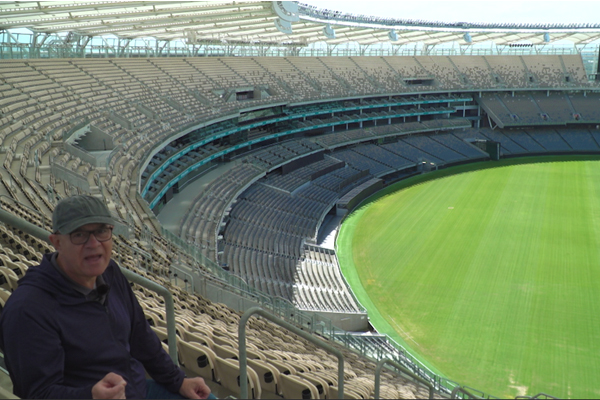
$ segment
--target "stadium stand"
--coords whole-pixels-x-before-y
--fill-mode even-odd
[[[295,310],[316,311],[339,319],[366,315],[341,275],[335,252],[316,245],[316,240],[325,216],[336,212],[336,203],[351,191],[374,180],[390,182],[401,176],[422,172],[419,165],[426,161],[440,167],[490,158],[474,141],[500,141],[505,156],[545,153],[599,152],[600,135],[593,125],[600,122],[594,83],[589,81],[579,55],[500,56],[251,57],[99,58],[0,60],[0,180],[0,207],[49,230],[48,218],[57,199],[80,192],[102,196],[114,213],[120,216],[127,232],[115,238],[115,257],[123,266],[168,288],[175,296],[178,359],[187,370],[239,396],[237,351],[240,311],[204,297],[190,279],[197,276],[216,286],[225,284],[220,267],[244,281],[245,286],[286,301]],[[308,342],[258,318],[251,319],[249,335],[249,380],[252,397],[335,397],[338,389],[335,359]],[[418,373],[424,374],[407,356],[379,335],[347,335],[330,341],[342,350],[347,361],[345,394],[350,397],[371,398],[376,359],[391,355]],[[6,300],[21,275],[51,248],[42,241],[0,224],[0,304]],[[173,243],[154,215],[196,178],[226,162],[235,166],[207,184],[190,203],[176,229],[181,242]],[[382,395],[388,398],[421,398],[428,395],[427,388],[408,378],[397,379],[390,371],[383,371]],[[166,341],[164,304],[155,294],[136,284],[135,291],[155,332]],[[201,257],[184,250],[182,243],[197,248]],[[466,119],[466,112],[481,107],[481,114]]]

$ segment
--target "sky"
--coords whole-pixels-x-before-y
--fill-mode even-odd
[[[519,23],[555,23],[559,24],[580,23],[587,23],[600,24],[600,0],[523,0],[519,1],[507,0],[404,0],[387,1],[373,0],[362,1],[348,0],[340,1],[300,0],[300,2],[316,6],[320,8],[374,16],[446,22]]]

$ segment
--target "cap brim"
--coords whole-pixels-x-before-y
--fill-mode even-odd
[[[63,234],[67,234],[71,233],[77,229],[87,224],[95,224],[99,223],[111,225],[116,226],[117,222],[114,218],[106,216],[91,216],[83,218],[76,219],[65,224],[58,229],[59,232]]]

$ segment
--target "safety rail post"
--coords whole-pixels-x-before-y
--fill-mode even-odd
[[[254,315],[258,315],[298,335],[317,346],[335,355],[338,359],[338,399],[344,399],[344,358],[342,352],[336,349],[322,340],[271,314],[259,307],[252,307],[245,312],[240,319],[238,337],[239,344],[240,390],[240,398],[244,399],[248,398],[247,356],[246,341],[246,326],[250,317]]]
[[[433,400],[434,392],[434,387],[432,383],[417,375],[405,367],[398,363],[389,359],[385,358],[380,360],[377,364],[375,374],[375,383],[374,398],[379,400],[380,390],[380,377],[382,368],[386,364],[390,364],[403,373],[409,376],[415,380],[423,384],[429,388],[429,398]]]
[[[121,271],[127,279],[158,293],[164,297],[166,311],[169,354],[173,361],[178,365],[176,342],[175,323],[174,302],[172,294],[164,287],[156,283],[125,268],[120,266]],[[28,234],[46,242],[52,244],[48,238],[51,233],[12,214],[4,210],[0,209],[0,221],[19,229]]]

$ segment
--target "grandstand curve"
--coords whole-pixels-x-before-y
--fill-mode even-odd
[[[102,196],[125,226],[115,245],[118,260],[127,267],[172,289],[177,296],[180,327],[196,325],[218,337],[234,338],[239,313],[197,295],[190,297],[181,276],[199,274],[219,284],[207,259],[241,278],[251,287],[292,303],[302,310],[319,312],[339,323],[349,317],[365,330],[366,312],[355,299],[339,271],[334,253],[316,246],[318,232],[327,215],[349,211],[339,205],[344,196],[365,184],[386,184],[433,167],[438,168],[490,158],[476,143],[491,141],[501,143],[502,156],[600,152],[600,116],[594,103],[600,100],[597,84],[588,80],[579,55],[541,56],[482,56],[472,65],[461,56],[427,57],[350,57],[341,64],[328,57],[117,59],[57,59],[1,60],[0,65],[0,127],[2,163],[0,197],[2,207],[40,226],[50,227],[48,217],[58,199],[78,192]],[[155,215],[187,185],[224,162],[234,166],[209,184],[194,200],[176,232],[185,243],[195,245],[204,258],[192,258],[169,240]],[[331,360],[299,339],[291,348],[282,334],[263,321],[254,321],[254,346],[280,360],[306,358],[306,373],[320,371],[314,364],[321,363],[330,371]],[[50,248],[32,239],[16,239],[10,229],[3,230],[3,243],[25,257],[5,254],[10,261],[29,265]],[[351,364],[347,377],[357,392],[373,390],[366,381],[375,364],[347,351]],[[135,288],[150,318],[158,328],[164,321],[159,302],[143,289]],[[395,398],[403,393],[388,375],[386,394]],[[423,388],[407,382],[404,397],[421,396]],[[259,347],[263,330],[268,330],[273,345]],[[176,278],[174,264],[182,270]]]

